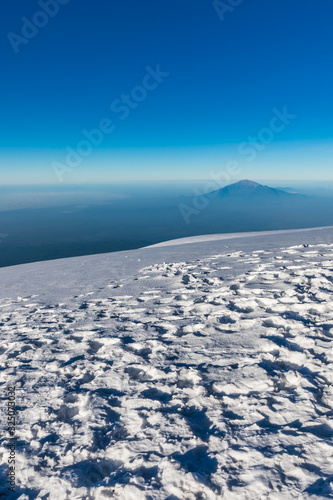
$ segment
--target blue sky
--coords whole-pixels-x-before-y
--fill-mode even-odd
[[[217,4],[209,0],[169,0],[165,2],[154,0],[91,1],[87,0],[4,0],[0,20],[0,49],[2,54],[0,159],[2,184],[109,182],[121,180],[150,180],[205,179],[225,170],[230,162],[238,163],[236,178],[333,180],[331,161],[333,149],[331,116],[333,109],[331,55],[333,47],[331,24],[333,5],[331,0],[270,0],[222,0]]]

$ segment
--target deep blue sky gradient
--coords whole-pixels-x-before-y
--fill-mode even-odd
[[[71,0],[26,44],[21,44],[16,55],[8,38],[8,32],[21,34],[24,16],[31,21],[40,7],[36,0],[3,0],[0,9],[0,50],[2,55],[0,157],[2,183],[58,182],[51,167],[54,161],[65,162],[66,147],[74,148],[83,137],[81,131],[95,128],[103,117],[115,120],[116,128],[74,171],[65,176],[65,182],[104,181],[135,179],[207,179],[211,170],[223,169],[228,160],[238,159],[244,166],[241,177],[285,179],[333,179],[332,158],[333,75],[332,66],[333,39],[332,30],[333,5],[331,0],[244,0],[221,21],[211,0],[117,0]],[[158,65],[170,75],[138,105],[124,121],[110,110],[111,102],[141,83],[148,65],[154,69]],[[270,123],[273,107],[281,111],[284,106],[297,117],[280,133],[275,133],[273,141],[250,162],[238,154],[238,146]]]

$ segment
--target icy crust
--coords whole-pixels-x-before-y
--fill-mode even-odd
[[[234,252],[195,260],[149,266],[129,278],[109,283],[109,298],[97,298],[95,290],[73,298],[72,304],[44,305],[35,297],[0,300],[1,347],[0,351],[2,396],[8,383],[16,385],[19,423],[17,430],[17,493],[7,498],[34,499],[108,499],[131,500],[300,499],[333,498],[332,416],[333,404],[333,244],[284,247],[277,251]],[[242,259],[249,270],[237,276],[225,275]],[[6,464],[1,465],[0,492],[6,492]],[[0,451],[3,464],[7,461],[6,439],[2,439]],[[7,436],[5,427],[0,436]],[[129,288],[137,293],[127,294]]]

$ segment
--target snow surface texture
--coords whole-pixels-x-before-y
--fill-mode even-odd
[[[115,254],[116,271],[122,277],[109,279],[107,268],[112,266],[112,254],[14,267],[0,273],[9,288],[0,301],[1,345],[0,349],[2,401],[7,384],[16,385],[19,423],[17,430],[17,494],[7,498],[34,499],[114,499],[129,500],[302,499],[333,498],[333,424],[332,420],[333,400],[333,249],[331,232],[325,233],[326,243],[308,244],[320,233],[299,235],[307,244],[281,245],[281,239],[229,242],[185,246],[177,250],[184,258],[161,261],[163,255],[155,249]],[[21,290],[29,289],[39,267],[52,282],[54,270],[64,269],[57,286],[46,301],[44,294],[16,297],[7,280],[21,281]],[[96,279],[80,288],[77,268],[94,262]],[[119,270],[131,255],[136,264],[127,278]],[[72,299],[66,298],[60,283],[67,274],[67,286],[71,282]],[[1,492],[5,492],[7,466],[2,465],[0,475]],[[6,465],[8,449],[3,438],[0,450],[1,462]],[[2,437],[6,436],[4,415]]]

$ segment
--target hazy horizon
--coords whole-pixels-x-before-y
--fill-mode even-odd
[[[274,188],[258,198],[244,192],[242,196],[217,198],[213,193],[224,187],[211,179],[207,182],[161,183],[127,183],[42,186],[0,187],[0,267],[30,262],[133,249],[172,239],[203,234],[225,233],[287,229],[333,225],[333,187],[315,187],[313,183],[296,189],[289,184],[283,188],[298,193],[276,198]]]

